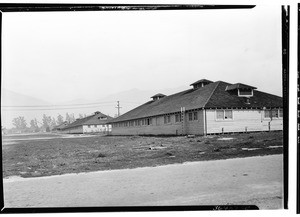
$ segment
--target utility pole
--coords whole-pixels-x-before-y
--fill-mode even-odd
[[[120,107],[119,102],[118,100],[117,102],[117,107],[116,107],[118,110],[118,118],[120,115],[120,108],[121,108],[123,107]]]

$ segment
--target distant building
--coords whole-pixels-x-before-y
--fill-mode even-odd
[[[78,119],[74,122],[69,124],[61,129],[60,131],[64,133],[106,133],[111,131],[111,125],[107,123],[107,122],[112,120],[113,118],[98,111],[93,114],[93,115],[85,117],[85,118]]]
[[[54,127],[53,128],[51,131],[54,132],[61,132],[68,124],[68,122],[66,121],[61,124]]]
[[[184,135],[188,134],[203,135],[218,133],[241,132],[260,131],[283,130],[283,106],[282,97],[277,96],[259,91],[255,87],[239,83],[232,84],[221,81],[214,82],[204,79],[191,84],[194,88],[167,96],[160,94],[153,95],[152,100],[130,111],[111,121],[112,127],[112,135]]]

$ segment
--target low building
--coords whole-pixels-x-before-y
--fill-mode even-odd
[[[201,135],[236,132],[264,131],[279,130],[283,130],[283,104],[282,97],[277,96],[256,90],[258,88],[240,83],[232,84],[221,81],[214,82],[204,79],[191,84],[194,88],[167,96],[160,94],[153,95],[152,100],[130,111],[111,121],[112,127],[112,135],[184,135],[188,134]]]
[[[69,124],[62,129],[61,128],[61,132],[66,133],[70,133],[74,134],[76,133],[80,134],[89,133],[107,133],[111,131],[111,125],[107,123],[113,119],[113,118],[98,111],[91,115],[84,118],[78,119],[72,123]]]
[[[64,122],[63,123],[58,125],[52,128],[54,129],[50,130],[53,132],[58,132],[58,133],[62,131],[67,125],[68,127],[68,122],[66,121]]]

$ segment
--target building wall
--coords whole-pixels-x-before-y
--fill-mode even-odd
[[[112,135],[180,135],[184,134],[205,135],[205,128],[207,128],[207,134],[217,133],[240,132],[245,132],[283,130],[283,118],[272,118],[272,120],[264,117],[264,111],[260,110],[253,109],[243,110],[238,110],[236,109],[232,111],[233,118],[225,120],[220,120],[216,118],[216,110],[197,110],[198,116],[197,120],[189,121],[189,111],[185,112],[185,117],[182,123],[181,122],[175,123],[175,115],[170,115],[171,122],[166,124],[164,122],[164,116],[152,117],[152,125],[130,126],[114,127],[112,129]],[[204,124],[206,119],[206,125]]]
[[[241,132],[261,131],[278,130],[283,130],[283,118],[272,118],[272,120],[269,118],[264,118],[264,111],[260,110],[233,110],[233,120],[216,120],[216,110],[206,110],[207,130],[208,134],[212,133]]]
[[[79,133],[81,134],[84,133],[107,133],[111,131],[111,125],[93,125],[84,125],[82,126],[75,127],[73,128],[65,129],[62,131],[60,132],[65,133],[75,134]]]
[[[188,112],[186,113],[184,118],[183,123],[179,122],[175,122],[175,114],[170,115],[170,123],[164,123],[164,116],[160,116],[152,117],[152,125],[131,126],[130,127],[128,123],[127,126],[117,127],[112,126],[112,135],[172,135],[191,134],[202,135],[204,134],[203,119],[203,110],[198,111],[198,120],[194,120],[190,121],[188,119]],[[182,124],[184,127],[183,129]]]
[[[106,125],[83,125],[83,133],[103,133],[110,132],[111,130],[111,125],[110,125],[104,124]]]
[[[135,126],[119,127],[112,127],[112,135],[172,135],[181,134],[181,125],[179,121],[179,123],[175,123],[175,115],[171,115],[171,123],[164,124],[164,116],[160,116],[154,117],[152,119],[152,124],[148,125]]]
[[[69,134],[75,133],[73,134],[78,133],[83,133],[83,131],[82,126],[78,126],[78,127],[71,128],[63,130],[63,133],[71,133]]]
[[[186,134],[201,135],[205,134],[204,133],[204,114],[203,110],[199,110],[197,111],[198,115],[198,120],[194,120],[190,121],[189,118],[189,113],[191,112],[186,112],[185,117],[186,118],[185,120]]]

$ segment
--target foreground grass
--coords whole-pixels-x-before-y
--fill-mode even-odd
[[[34,177],[56,175],[70,173],[88,172],[93,171],[153,166],[194,161],[213,160],[264,155],[281,154],[283,150],[282,145],[282,132],[260,132],[262,133],[239,134],[189,138],[185,137],[141,137],[137,136],[125,137],[101,136],[70,138],[59,138],[40,140],[17,140],[12,142],[13,137],[7,137],[9,141],[7,144],[4,136],[2,145],[3,157],[3,177],[13,176],[30,177]],[[28,136],[23,139],[29,139]]]

